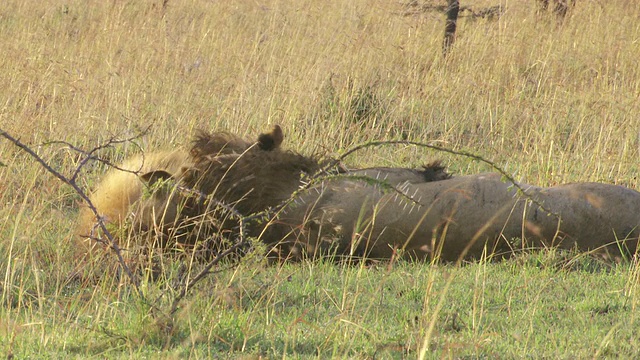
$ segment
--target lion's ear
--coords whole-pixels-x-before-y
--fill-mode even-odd
[[[172,178],[174,176],[173,175],[164,170],[155,170],[146,173],[140,176],[140,178],[150,186],[152,186],[158,182],[165,181]]]
[[[283,131],[279,125],[274,125],[271,132],[262,134],[258,137],[258,145],[261,150],[270,151],[279,148],[283,141],[284,137]]]

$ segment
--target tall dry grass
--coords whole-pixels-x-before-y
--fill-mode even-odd
[[[444,16],[438,13],[415,11],[410,15],[405,3],[382,0],[218,1],[164,1],[8,0],[0,2],[0,127],[30,144],[47,161],[68,173],[78,164],[78,155],[61,145],[50,145],[48,141],[63,140],[88,149],[110,138],[131,136],[151,125],[150,133],[138,142],[143,149],[186,146],[195,128],[228,130],[251,137],[276,122],[284,126],[287,146],[304,153],[337,152],[364,141],[405,138],[469,150],[497,162],[518,179],[541,185],[575,181],[601,181],[639,188],[640,115],[640,3],[631,0],[579,1],[571,15],[561,24],[552,16],[537,16],[534,1],[474,1],[472,7],[503,5],[505,14],[495,20],[460,18],[456,44],[445,60],[441,53]],[[72,266],[62,261],[67,254],[78,197],[18,150],[1,139],[0,150],[0,213],[2,302],[19,308],[65,291],[65,277]],[[349,159],[353,166],[382,165],[413,166],[442,157],[455,174],[490,170],[466,159],[416,148],[394,148],[365,149]],[[51,340],[42,323],[54,312],[62,311],[71,320],[74,315],[44,303],[27,311],[44,343]],[[94,185],[105,166],[91,164],[82,175],[87,189]],[[106,150],[103,155],[116,160],[140,150],[132,144]],[[1,334],[16,334],[13,312],[6,312]],[[629,278],[629,292],[635,294],[637,270]],[[95,317],[108,318],[109,309],[100,309]],[[482,302],[477,318],[482,321]]]
[[[383,1],[278,2],[193,2],[169,1],[165,10],[160,1],[132,2],[20,2],[6,1],[2,5],[3,90],[2,126],[35,142],[61,138],[87,144],[114,134],[130,133],[149,124],[155,124],[147,146],[172,146],[185,143],[194,127],[217,128],[253,134],[272,122],[284,123],[293,147],[336,150],[370,138],[405,136],[419,140],[440,140],[453,147],[465,147],[514,165],[515,171],[533,181],[595,180],[630,181],[636,168],[632,160],[638,153],[638,64],[638,27],[633,20],[639,9],[633,2],[582,2],[560,27],[553,17],[536,18],[534,4],[524,1],[503,3],[505,14],[497,21],[461,19],[456,46],[446,63],[440,53],[443,24],[442,14],[426,13],[404,16],[405,6]],[[357,118],[362,124],[350,123],[352,111],[361,96],[361,106],[372,108],[373,118]],[[382,159],[392,155],[402,163],[418,161],[416,155],[381,154]]]

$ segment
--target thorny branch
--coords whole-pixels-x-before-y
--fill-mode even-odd
[[[126,263],[122,255],[122,250],[118,245],[113,236],[107,228],[104,220],[86,193],[77,183],[77,175],[89,159],[98,159],[94,154],[97,150],[105,148],[117,143],[123,142],[124,140],[111,139],[104,144],[97,147],[88,152],[73,147],[71,148],[86,155],[74,172],[73,176],[69,178],[62,174],[51,166],[31,148],[2,129],[0,129],[0,135],[8,140],[30,156],[44,168],[48,172],[64,183],[72,187],[76,193],[80,196],[87,206],[95,216],[97,221],[96,223],[108,240],[107,245],[113,250],[116,255],[120,265],[134,286],[138,294],[144,299],[143,295],[139,287],[139,282],[137,278]],[[139,135],[135,138],[138,138],[143,135]]]
[[[139,135],[123,139],[117,139],[113,138],[106,142],[86,151],[65,141],[52,141],[44,144],[62,144],[74,151],[84,155],[70,177],[65,176],[50,165],[31,148],[0,128],[0,136],[5,138],[33,158],[48,172],[64,183],[72,187],[96,217],[96,226],[101,229],[108,242],[104,242],[115,252],[120,265],[134,286],[141,299],[147,303],[140,289],[140,285],[136,276],[126,263],[122,255],[122,250],[118,245],[113,236],[106,226],[104,219],[100,216],[97,209],[83,189],[77,183],[78,176],[89,161],[99,161],[119,170],[138,174],[139,170],[135,171],[121,168],[107,160],[95,155],[100,151],[118,144],[129,143],[142,137],[148,132],[149,128],[145,128]],[[250,243],[246,240],[245,217],[232,207],[203,194],[198,193],[200,200],[208,202],[218,208],[222,209],[238,222],[238,230],[237,239],[232,246],[220,253],[213,259],[197,274],[187,282],[173,299],[169,313],[168,320],[178,309],[179,303],[186,295],[190,289],[207,275],[211,273],[211,269],[223,259],[241,247]],[[192,192],[197,191],[179,186],[177,190]],[[158,310],[155,306],[149,304],[153,310]],[[91,238],[97,242],[101,239]],[[103,331],[110,333],[104,328]]]
[[[84,155],[84,158],[80,161],[72,175],[69,179],[69,181],[75,182],[81,171],[90,160],[101,162],[112,168],[122,171],[134,173],[138,173],[140,169],[134,171],[120,168],[115,164],[105,159],[94,155],[98,152],[104,149],[109,148],[115,145],[126,143],[134,143],[139,149],[140,147],[135,141],[145,136],[150,130],[151,126],[148,126],[139,133],[131,137],[120,139],[111,138],[106,143],[98,145],[88,151],[86,151],[66,141],[52,141],[44,143],[43,145],[61,144],[66,146],[70,149]],[[142,164],[144,164],[144,153],[142,153],[143,159]]]
[[[328,170],[336,166],[346,158],[352,154],[363,149],[371,147],[376,147],[390,145],[408,145],[426,148],[459,156],[463,156],[486,164],[499,173],[516,188],[518,192],[543,210],[559,219],[560,215],[546,208],[542,203],[530,196],[527,192],[514,178],[494,162],[474,153],[462,150],[456,150],[432,144],[406,140],[390,140],[388,141],[374,141],[356,146],[347,151],[324,167],[321,171],[326,173]]]

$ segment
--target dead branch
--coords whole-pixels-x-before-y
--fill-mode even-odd
[[[122,250],[117,243],[111,233],[107,228],[104,220],[92,202],[87,194],[77,183],[77,175],[90,159],[97,159],[93,154],[99,150],[124,141],[120,140],[112,139],[88,152],[80,151],[85,157],[76,168],[71,177],[67,177],[51,166],[31,148],[2,129],[0,129],[0,135],[8,140],[14,145],[26,153],[42,166],[45,170],[64,183],[72,187],[74,190],[82,199],[95,216],[97,226],[102,230],[104,235],[107,239],[106,245],[113,250],[121,267],[134,286],[139,296],[144,299],[139,286],[139,282],[137,278],[126,263],[122,254]],[[73,146],[72,149],[78,149]]]
[[[559,214],[551,211],[538,201],[527,194],[526,190],[509,174],[494,162],[482,156],[463,150],[456,150],[432,144],[406,140],[390,140],[388,141],[374,141],[359,145],[358,145],[344,153],[321,170],[325,172],[329,169],[334,167],[341,163],[344,159],[352,154],[365,148],[392,145],[408,145],[426,148],[455,155],[469,158],[486,164],[499,173],[516,188],[518,192],[547,212],[555,217],[560,218]]]

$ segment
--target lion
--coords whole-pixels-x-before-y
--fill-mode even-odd
[[[281,255],[297,257],[330,252],[340,255],[385,259],[400,255],[415,259],[436,259],[446,261],[475,258],[492,254],[509,255],[521,249],[553,247],[601,252],[616,256],[636,253],[640,227],[640,193],[621,186],[596,183],[578,183],[545,188],[503,181],[500,174],[488,173],[449,178],[438,181],[417,183],[407,181],[396,186],[397,191],[390,192],[370,184],[345,180],[334,180],[303,193],[278,216],[277,224],[264,240],[275,241]]]
[[[450,261],[480,257],[486,254],[511,254],[522,249],[558,246],[562,248],[604,252],[616,256],[636,253],[640,224],[640,193],[621,186],[596,183],[578,183],[545,188],[502,180],[501,175],[491,173],[452,177],[438,160],[421,169],[389,168],[350,169],[342,164],[328,166],[333,162],[281,149],[284,135],[277,124],[270,132],[260,135],[254,143],[226,133],[198,133],[189,151],[181,154],[180,167],[159,163],[144,169],[149,171],[120,182],[121,187],[130,186],[132,181],[152,190],[150,196],[141,196],[137,190],[122,207],[96,206],[107,221],[130,219],[131,232],[150,234],[140,240],[144,245],[164,247],[179,244],[194,245],[204,241],[233,242],[242,221],[248,235],[266,244],[272,257],[280,259],[297,259],[327,254],[384,259],[396,257]],[[99,203],[111,192],[128,191],[116,189],[109,179],[115,168],[92,197]],[[96,222],[90,215],[83,228]]]

